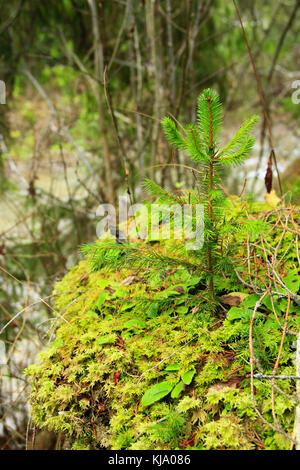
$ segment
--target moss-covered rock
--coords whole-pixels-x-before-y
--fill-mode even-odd
[[[74,449],[250,449],[256,448],[287,449],[290,445],[289,440],[259,419],[251,399],[250,384],[249,322],[259,295],[235,281],[235,285],[223,275],[227,291],[248,293],[241,304],[226,310],[208,302],[205,298],[200,275],[186,268],[170,270],[163,276],[148,277],[132,271],[113,272],[102,268],[92,272],[87,257],[76,266],[57,284],[54,292],[57,321],[55,338],[39,356],[38,361],[26,370],[32,385],[30,401],[33,421],[41,428],[47,428],[66,435],[65,446]],[[266,373],[272,373],[281,340],[281,331],[266,298],[256,317],[253,337],[255,354]],[[292,433],[294,414],[294,401],[288,397],[294,393],[294,384],[289,380],[279,384],[285,394],[277,394],[275,402],[275,412],[280,424],[288,435]],[[268,381],[255,380],[255,401],[258,409],[267,421],[272,421],[271,385]],[[286,338],[280,360],[279,373],[290,375],[295,373],[292,357],[292,336]],[[276,307],[279,317],[285,309],[287,300],[279,299]],[[273,231],[272,236],[275,244],[280,235]],[[293,263],[293,254],[287,258],[287,263]],[[289,243],[288,251],[296,249]]]

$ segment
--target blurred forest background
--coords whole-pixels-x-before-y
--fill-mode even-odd
[[[223,184],[227,193],[239,194],[247,180],[245,194],[262,200],[265,194],[264,179],[270,152],[263,112],[244,37],[234,4],[231,0],[47,0],[0,0],[1,9],[0,32],[0,79],[6,83],[6,104],[0,106],[0,363],[0,449],[25,448],[28,419],[27,384],[22,372],[49,340],[48,332],[56,318],[50,303],[53,284],[80,258],[79,245],[96,240],[97,206],[103,202],[116,203],[118,195],[130,190],[133,200],[140,201],[146,197],[141,188],[143,177],[148,176],[167,188],[193,185],[193,176],[184,169],[184,154],[172,152],[163,135],[160,119],[168,114],[183,122],[195,121],[196,99],[203,88],[211,87],[219,90],[226,109],[224,140],[233,134],[241,120],[254,113],[262,116],[256,131],[257,142],[251,158],[233,174],[225,175]],[[300,105],[291,98],[300,87],[300,42],[300,0],[238,0],[238,5],[263,91],[272,126],[274,145],[284,194],[294,202],[299,202],[300,184]],[[52,446],[48,436],[46,446]]]

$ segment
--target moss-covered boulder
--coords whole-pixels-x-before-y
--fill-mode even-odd
[[[91,270],[88,257],[75,266],[57,285],[54,292],[57,317],[55,339],[40,353],[37,363],[30,366],[27,371],[32,387],[30,400],[33,420],[38,427],[53,430],[65,436],[65,448],[81,449],[288,449],[291,443],[286,436],[267,424],[275,414],[279,425],[288,435],[292,434],[295,403],[292,398],[295,382],[286,380],[279,384],[283,393],[276,392],[275,405],[272,411],[271,381],[255,380],[255,410],[250,388],[250,376],[249,327],[255,305],[261,296],[236,278],[221,274],[226,288],[218,287],[217,300],[213,305],[206,297],[200,274],[186,267],[158,272],[149,276],[144,273],[125,270],[120,272],[105,269]],[[265,296],[256,315],[253,330],[253,346],[256,359],[265,373],[272,374],[280,346],[284,314],[288,299],[276,297],[275,316],[270,300]],[[285,337],[277,373],[291,375],[295,373],[292,344],[295,338],[291,335]],[[295,246],[288,240],[279,253],[283,253],[289,270],[296,258]],[[221,305],[220,296],[232,292],[244,293],[240,297],[241,303]],[[274,228],[268,234],[267,243],[278,246],[280,224],[274,222]],[[289,327],[293,329],[297,311],[291,301]],[[242,259],[247,251],[247,244],[237,248]],[[257,410],[263,415],[264,420],[258,419]],[[262,268],[257,261],[256,272]]]

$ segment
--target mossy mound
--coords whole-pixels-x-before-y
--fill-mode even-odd
[[[291,441],[258,418],[251,399],[250,386],[249,321],[259,296],[238,283],[224,278],[227,291],[242,291],[247,294],[241,305],[226,309],[210,303],[205,299],[201,277],[185,268],[150,277],[130,271],[114,272],[102,268],[92,273],[87,259],[83,259],[55,287],[58,326],[55,339],[39,356],[38,362],[27,369],[32,385],[31,397],[32,419],[37,426],[53,430],[66,436],[65,447],[76,449],[264,449],[288,449]],[[257,313],[253,337],[255,354],[265,372],[271,374],[276,360],[281,339],[281,332],[266,297],[263,309]],[[275,414],[284,431],[291,436],[294,420],[294,402],[288,397],[294,393],[294,383],[286,380],[279,384],[284,393],[275,397]],[[267,421],[272,421],[271,385],[268,381],[255,380],[255,404]],[[292,356],[293,336],[288,336],[283,346],[278,373],[292,376],[295,372]],[[286,308],[287,299],[281,299],[276,307],[279,318]],[[273,240],[277,241],[279,236],[272,231]],[[288,250],[294,250],[293,245],[289,242]],[[293,255],[286,257],[293,264]]]

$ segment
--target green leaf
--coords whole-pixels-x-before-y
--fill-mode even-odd
[[[191,369],[183,374],[182,377],[181,377],[184,384],[189,385],[191,383],[194,376],[196,372],[196,370],[195,369]]]
[[[85,315],[85,316],[90,317],[96,318],[98,319],[99,317],[97,313],[93,311],[89,310],[91,311],[88,311]]]
[[[111,320],[115,317],[111,314],[107,314],[106,316],[105,314],[105,320]]]
[[[193,286],[198,284],[200,282],[201,278],[201,277],[194,275],[190,276],[190,277],[187,282],[189,286]]]
[[[284,284],[285,284],[292,293],[297,293],[299,289],[300,285],[300,278],[299,274],[297,270],[292,270],[294,271],[290,271],[288,275],[284,278],[283,279]]]
[[[262,303],[272,312],[273,310],[272,301],[271,303],[270,295],[268,295],[263,299]],[[277,302],[278,296],[273,296],[273,303],[276,314],[279,316],[281,315],[281,311],[279,307]]]
[[[144,329],[146,326],[145,322],[141,319],[137,318],[133,318],[126,322],[124,326],[129,329],[137,328],[142,329]]]
[[[108,295],[108,292],[105,291],[101,293],[98,299],[97,303],[97,307],[100,311],[102,305],[105,301]]]
[[[174,388],[172,391],[171,396],[172,398],[176,398],[180,395],[182,391],[184,386],[184,382],[181,380]]]
[[[177,364],[172,364],[168,366],[164,369],[165,372],[169,372],[170,373],[179,371],[181,366],[180,365],[180,364],[175,363]]]
[[[232,321],[233,320],[242,319],[245,323],[245,321],[248,322],[251,318],[253,314],[253,310],[248,308],[243,308],[243,304],[242,307],[233,307],[229,310],[227,314],[227,318]],[[258,312],[256,314],[256,320],[257,320],[262,317],[262,313]]]
[[[240,319],[243,315],[244,310],[242,308],[236,307],[235,306],[231,308],[230,309],[227,313],[227,318],[230,320]]]
[[[105,289],[110,283],[110,281],[105,279],[101,279],[97,281],[97,285],[98,285],[103,289]]]
[[[157,315],[159,311],[159,304],[156,302],[153,303],[152,302],[148,308],[146,313],[148,317],[152,318],[156,316],[158,316]]]
[[[142,398],[141,403],[144,406],[148,406],[157,401],[158,401],[168,395],[174,387],[174,383],[170,383],[170,382],[165,381],[159,383],[155,385],[150,389],[146,391]]]
[[[256,294],[250,294],[252,295],[248,295],[243,301],[241,305],[243,309],[245,307],[254,308],[257,302],[260,298],[260,296]]]
[[[184,314],[188,312],[188,307],[184,306],[180,306],[175,309],[175,310],[177,313]]]

